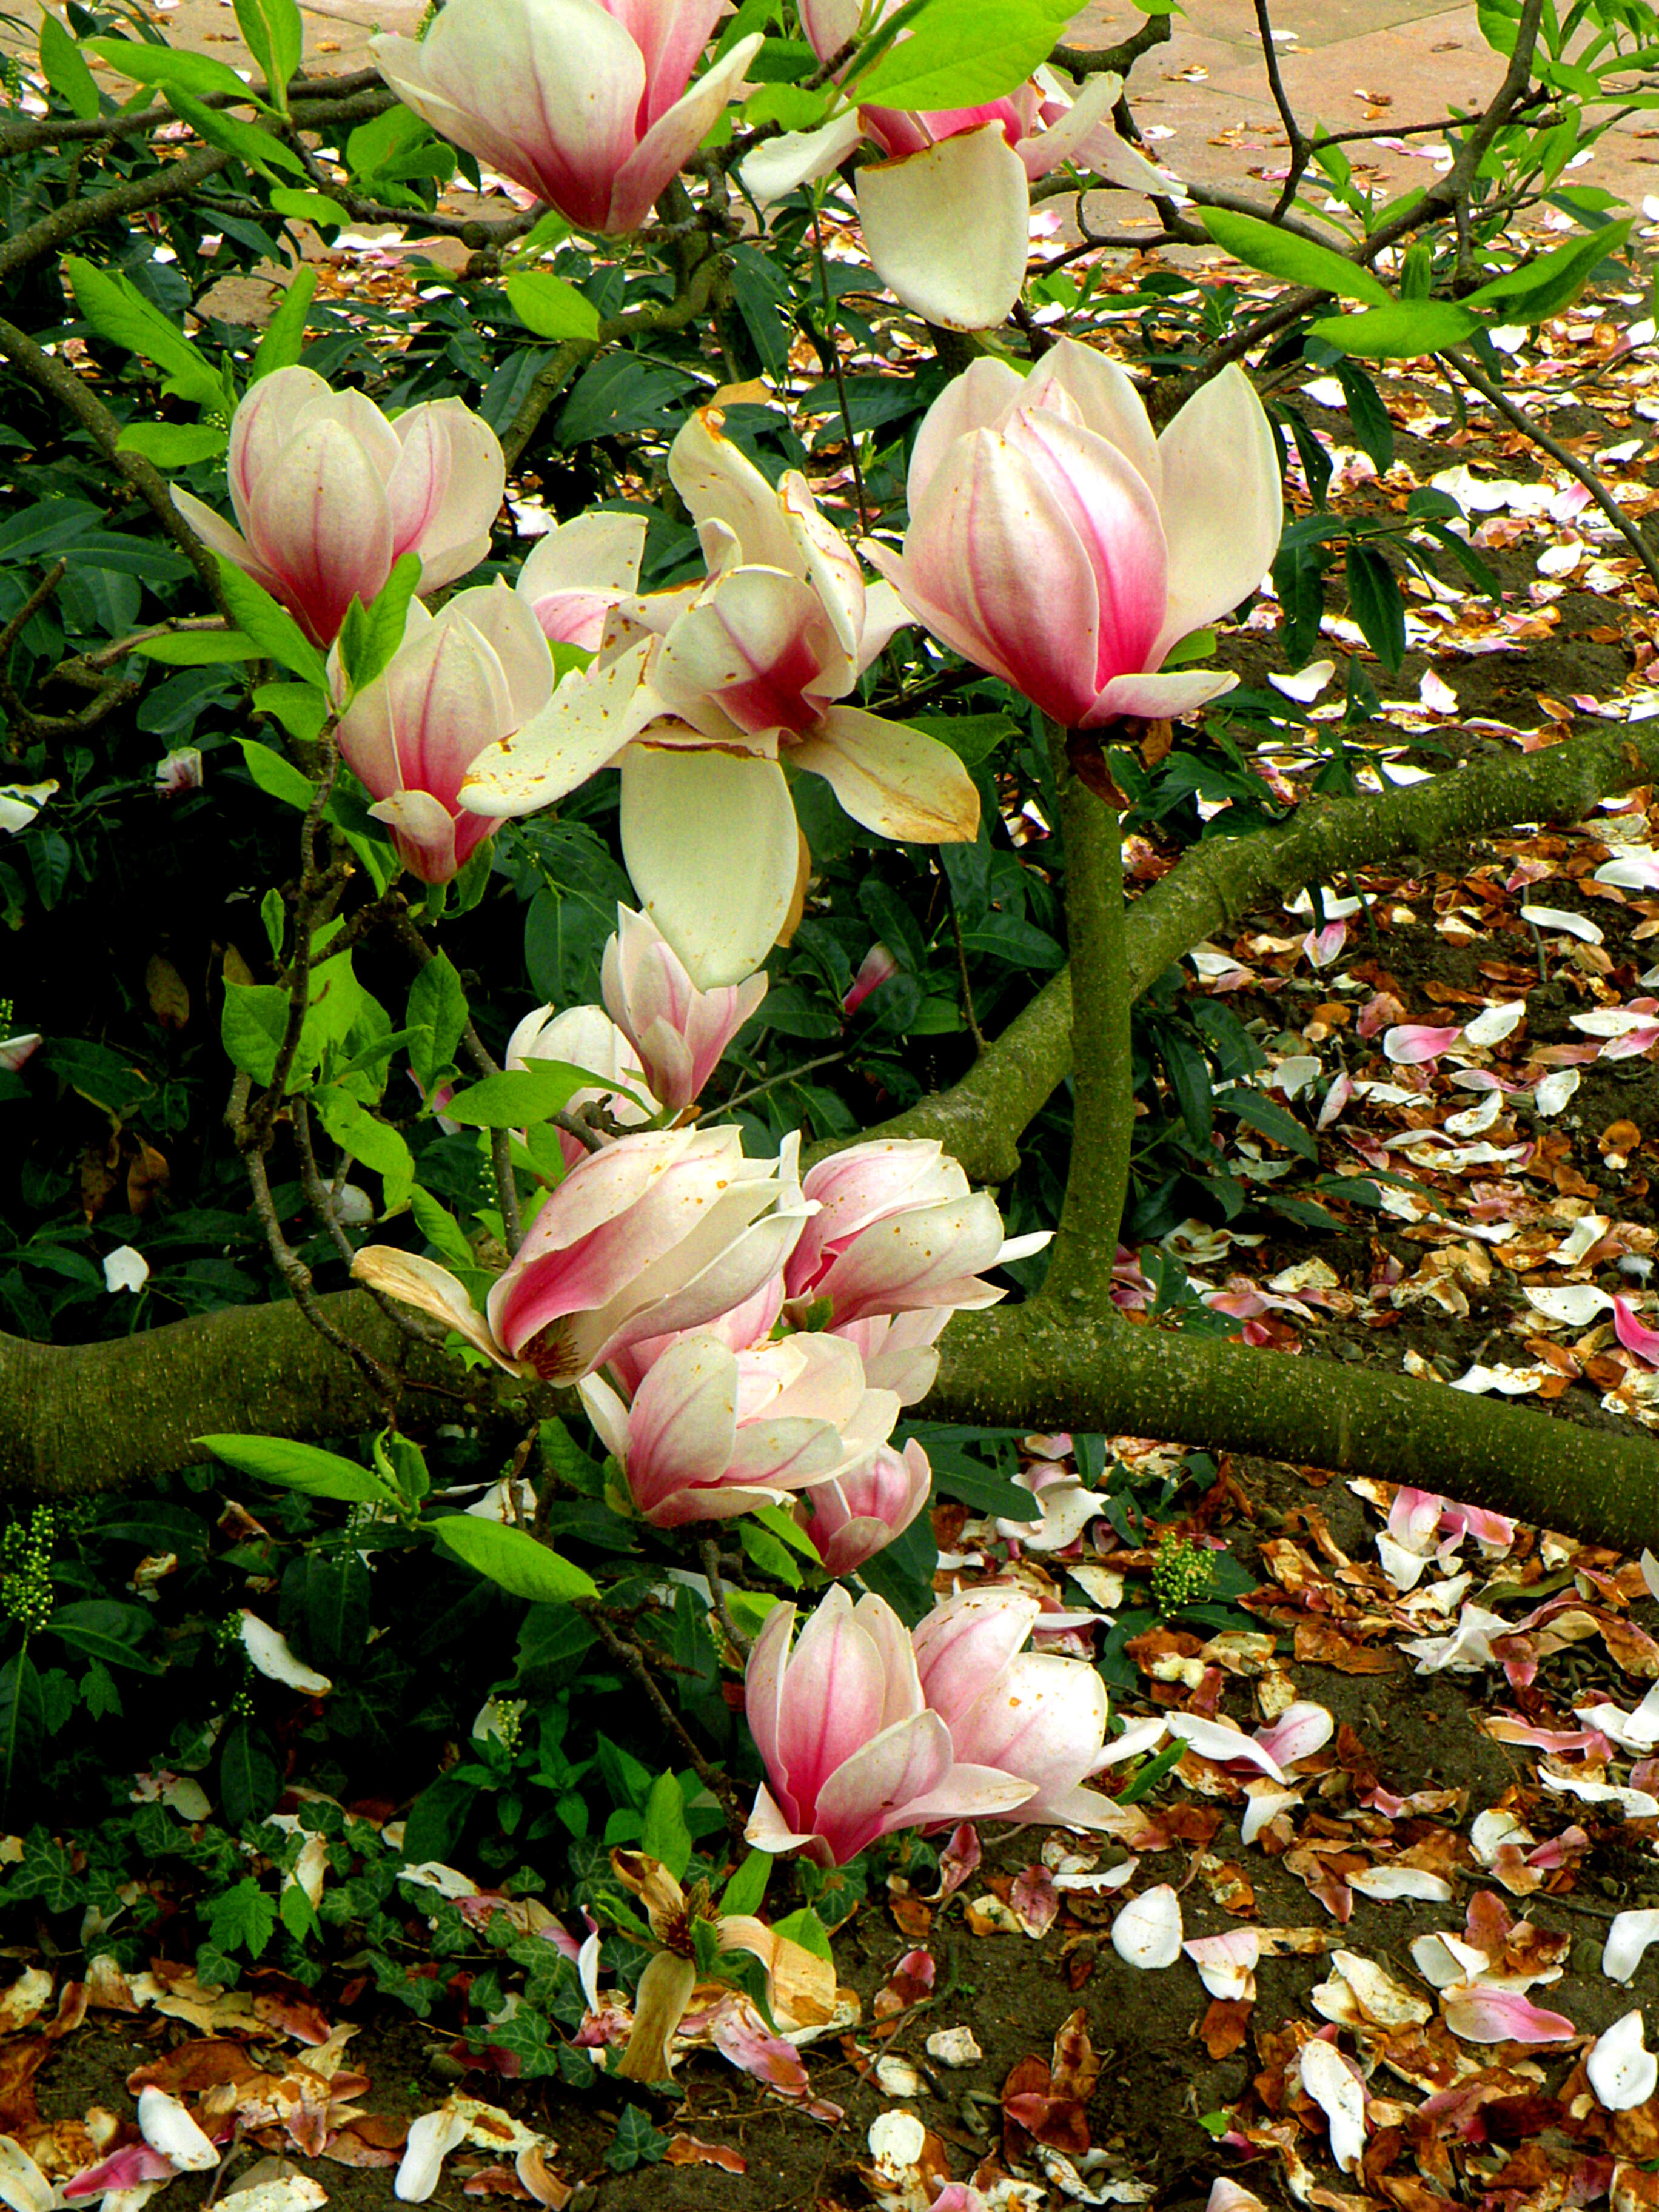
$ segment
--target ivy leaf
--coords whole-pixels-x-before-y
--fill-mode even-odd
[[[240,1949],[256,1960],[261,1956],[276,1925],[278,1906],[252,1876],[246,1877],[208,1902],[204,1909],[210,1942],[217,1950],[228,1954]]]
[[[630,2172],[641,2164],[654,2165],[666,2158],[670,2137],[654,2128],[639,2107],[630,2106],[624,2110],[618,2122],[615,2140],[603,2154],[605,2165],[617,2173]]]

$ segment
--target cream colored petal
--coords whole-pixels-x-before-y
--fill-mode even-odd
[[[495,1364],[512,1374],[532,1372],[510,1358],[496,1344],[459,1280],[436,1262],[396,1248],[370,1245],[360,1249],[354,1260],[350,1273],[367,1287],[416,1308],[454,1330]]]
[[[741,185],[762,207],[787,197],[803,183],[826,175],[839,167],[859,143],[863,132],[856,110],[850,109],[811,132],[788,133],[763,143],[740,164],[738,173]]]
[[[1186,403],[1158,439],[1164,479],[1159,505],[1168,549],[1167,614],[1151,664],[1154,666],[1178,640],[1229,612],[1261,584],[1278,550],[1282,521],[1282,504],[1277,449],[1261,402],[1243,370],[1233,362]]]
[[[774,762],[708,750],[671,750],[642,744],[630,747],[623,763],[622,836],[624,861],[646,911],[677,953],[700,990],[741,981],[760,965],[787,917],[799,860],[799,834],[785,777]]]
[[[997,124],[951,137],[902,160],[860,168],[856,174],[857,196],[867,251],[881,280],[905,306],[937,325],[969,331],[999,327],[1012,309],[1023,286],[1029,248],[1029,186],[1025,169]]]
[[[921,842],[969,842],[977,833],[980,812],[979,793],[959,757],[942,742],[908,726],[889,722],[858,708],[838,706],[829,710],[820,732],[793,746],[789,756],[793,764],[820,775],[830,782],[844,810],[864,826],[896,840]]]
[[[608,666],[566,678],[544,709],[511,737],[484,749],[472,763],[460,792],[460,803],[472,811],[495,816],[523,816],[565,796],[606,765],[664,707],[641,680],[653,641],[643,640]]]

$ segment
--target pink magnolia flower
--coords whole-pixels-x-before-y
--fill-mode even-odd
[[[1047,69],[1004,98],[966,108],[921,112],[867,105],[846,111],[814,131],[787,135],[759,147],[742,165],[744,185],[763,204],[839,167],[866,137],[887,157],[855,171],[855,191],[866,247],[880,278],[902,302],[932,321],[965,330],[1000,325],[1019,295],[1029,251],[1031,184],[1068,162],[1128,189],[1165,194],[1180,187],[1117,135],[1110,116],[1122,90],[1121,78],[1105,73],[1091,76],[1074,100]],[[821,62],[832,60],[860,27],[859,0],[807,0],[801,23]]]
[[[574,644],[591,652],[599,648],[609,610],[635,591],[647,524],[646,516],[596,511],[555,526],[538,539],[521,569],[514,588],[528,606],[549,641]]]
[[[579,229],[619,236],[641,228],[659,196],[743,86],[744,73],[763,41],[760,32],[743,38],[693,86],[691,74],[725,7],[725,0],[450,0],[421,42],[384,33],[369,41],[376,64],[392,88],[434,129],[549,203]]]
[[[648,916],[619,906],[617,930],[606,943],[602,962],[601,990],[606,1010],[638,1057],[653,1092],[670,1109],[678,1112],[695,1101],[717,1066],[728,1044],[757,1010],[769,986],[762,973],[705,992],[697,988],[678,955]]]
[[[805,1485],[823,1480],[869,1455],[890,1431],[900,1408],[892,1393],[868,1390],[856,1352],[842,1340],[821,1334],[799,1334],[734,1354],[712,1330],[682,1334],[653,1364],[629,1407],[604,1379],[591,1375],[578,1385],[584,1406],[609,1450],[617,1457],[641,1516],[659,1528],[734,1516],[768,1504],[781,1504]]]
[[[790,1159],[745,1159],[735,1127],[633,1133],[582,1158],[546,1197],[518,1253],[492,1287],[481,1318],[458,1279],[432,1261],[391,1247],[364,1246],[353,1262],[353,1276],[443,1321],[498,1365],[557,1383],[573,1383],[637,1340],[701,1327],[750,1297],[776,1273],[805,1218]]]
[[[886,584],[866,585],[852,548],[817,509],[805,479],[791,471],[775,487],[720,431],[718,410],[694,413],[670,447],[669,476],[696,522],[710,574],[704,583],[625,601],[613,611],[594,666],[561,683],[545,711],[511,741],[483,753],[469,775],[465,803],[488,815],[524,815],[559,799],[609,764],[621,769],[623,856],[645,908],[700,988],[738,982],[757,967],[783,927],[801,879],[803,847],[783,763],[823,777],[848,814],[880,836],[925,842],[971,839],[978,830],[978,793],[957,755],[924,732],[842,703],[906,616]]]
[[[1159,672],[1172,647],[1231,610],[1259,585],[1278,548],[1282,508],[1276,450],[1261,401],[1237,364],[1201,387],[1156,438],[1130,378],[1103,353],[1063,338],[1025,378],[1000,360],[978,360],[933,402],[915,438],[908,474],[909,523],[902,555],[871,541],[864,549],[921,623],[963,657],[1010,683],[1065,726],[1097,726],[1120,716],[1176,718],[1232,687],[1234,678],[1209,669]]]
[[[660,1109],[632,1043],[599,1006],[577,1005],[555,1015],[550,1003],[536,1009],[519,1022],[509,1037],[503,1063],[507,1069],[522,1069],[537,1061],[559,1062],[588,1071],[601,1079],[593,1087],[580,1089],[568,1099],[567,1110],[578,1113],[586,1106],[602,1103],[611,1120],[624,1130],[654,1121]],[[588,1149],[576,1138],[560,1129],[556,1133],[567,1170],[576,1164]]]
[[[1093,1667],[1079,1660],[1020,1650],[1042,1610],[1036,1599],[995,1587],[968,1591],[936,1606],[913,1632],[913,1644],[926,1703],[947,1723],[958,1759],[975,1765],[999,1770],[1029,1785],[1032,1794],[1008,1817],[1085,1827],[1103,1826],[1111,1810],[1108,1799],[1080,1787],[1083,1778],[1103,1765],[1109,1705],[1103,1681]]]
[[[783,1307],[785,1289],[781,1267],[749,1295],[715,1316],[705,1325],[731,1352],[740,1352],[769,1342]],[[679,1340],[679,1332],[630,1340],[627,1344],[612,1349],[605,1362],[605,1373],[624,1395],[633,1395],[653,1365]],[[872,1376],[866,1367],[865,1378],[872,1388],[892,1389],[891,1382]]]
[[[847,1148],[815,1165],[805,1181],[804,1194],[817,1208],[785,1267],[791,1301],[830,1301],[830,1326],[836,1329],[871,1316],[925,1309],[983,1307],[998,1302],[1006,1292],[979,1279],[979,1271],[1042,1248],[1049,1232],[1005,1241],[1000,1214],[988,1192],[971,1193],[964,1172],[935,1139],[881,1139]]]
[[[499,442],[489,425],[455,398],[419,404],[392,422],[358,392],[335,392],[316,372],[297,366],[274,372],[250,387],[232,419],[228,465],[230,495],[239,530],[186,491],[173,489],[174,505],[211,550],[234,562],[289,610],[313,640],[326,646],[335,639],[354,597],[367,605],[378,595],[398,557],[413,551],[422,559],[421,590],[432,591],[463,575],[484,557],[504,489],[505,465]]]
[[[854,1571],[896,1539],[915,1521],[927,1504],[932,1485],[931,1468],[922,1445],[912,1439],[901,1453],[884,1443],[863,1462],[832,1480],[813,1483],[798,1504],[797,1516],[832,1577]]]
[[[870,995],[898,970],[898,962],[886,945],[879,942],[872,945],[861,964],[850,988],[841,1002],[843,1015],[850,1018]]]
[[[953,1305],[919,1308],[894,1314],[869,1313],[855,1320],[832,1322],[830,1332],[846,1338],[859,1348],[871,1386],[893,1389],[905,1406],[919,1403],[931,1390],[940,1364],[936,1342],[956,1309]]]
[[[404,643],[386,669],[351,700],[337,728],[340,752],[377,802],[369,811],[389,825],[403,865],[422,883],[448,882],[490,832],[491,823],[459,805],[458,794],[468,766],[484,744],[508,737],[544,705],[552,692],[552,670],[544,636],[525,603],[501,581],[458,593],[433,617],[416,599],[410,605]],[[330,660],[337,690],[341,683],[337,652]]]
[[[800,1848],[820,1864],[844,1865],[878,1837],[900,1828],[1011,1814],[1034,1795],[1033,1785],[1004,1772],[958,1760],[945,1722],[924,1702],[912,1639],[885,1601],[866,1595],[855,1604],[839,1583],[826,1594],[789,1652],[797,1608],[781,1604],[769,1614],[749,1655],[744,1686],[746,1717],[769,1778],[757,1796],[746,1832],[751,1845],[774,1853]]]

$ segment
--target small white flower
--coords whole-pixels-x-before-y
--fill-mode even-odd
[[[1630,2110],[1648,2101],[1659,2084],[1659,2062],[1644,2046],[1643,2014],[1638,2008],[1626,2014],[1599,2038],[1586,2057],[1585,2066],[1591,2087],[1603,2107],[1613,2112]]]

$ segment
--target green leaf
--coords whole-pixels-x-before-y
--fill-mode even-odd
[[[234,14],[248,51],[264,72],[268,91],[277,106],[287,111],[287,86],[300,67],[303,35],[301,20],[295,0],[234,0]]]
[[[12,1807],[20,1784],[33,1771],[45,1731],[45,1704],[39,1672],[24,1648],[0,1667],[0,1806]]]
[[[1624,246],[1634,219],[1625,219],[1546,253],[1528,265],[1499,277],[1465,297],[1464,306],[1493,308],[1505,324],[1530,326],[1557,313],[1573,301],[1601,261]]]
[[[436,1247],[453,1267],[475,1271],[477,1261],[453,1216],[418,1183],[410,1191],[410,1206],[416,1224],[428,1243]]]
[[[1346,554],[1345,570],[1352,611],[1369,645],[1391,675],[1399,673],[1406,645],[1404,605],[1397,579],[1386,559],[1373,547],[1351,543]]]
[[[819,1916],[808,1905],[774,1923],[775,1931],[826,1963],[834,1963],[828,1931]]]
[[[556,340],[599,341],[600,315],[595,305],[572,283],[549,272],[522,270],[508,275],[505,282],[508,301],[519,319],[537,336]]]
[[[260,712],[270,714],[289,735],[304,743],[315,742],[332,711],[329,695],[312,684],[274,682],[258,685],[252,694],[252,706]]]
[[[976,767],[1007,739],[1018,734],[1018,726],[1005,714],[990,714],[953,716],[914,716],[908,725],[944,743],[969,768]]]
[[[684,1878],[690,1860],[694,1843],[686,1822],[684,1791],[677,1777],[670,1771],[655,1778],[645,1803],[640,1846],[642,1851],[660,1862],[677,1880]]]
[[[592,1577],[520,1529],[465,1514],[453,1514],[428,1524],[429,1533],[477,1572],[518,1596],[538,1602],[566,1602],[599,1595]]]
[[[419,556],[412,552],[401,556],[371,607],[365,609],[359,599],[352,599],[339,637],[340,657],[353,691],[360,690],[380,675],[404,642],[410,605],[421,582],[422,565]]]
[[[277,185],[268,194],[271,209],[291,221],[310,222],[319,228],[347,228],[352,220],[348,210],[337,202],[316,191]]]
[[[331,1085],[312,1093],[312,1109],[329,1134],[351,1158],[382,1176],[385,1188],[385,1212],[394,1214],[407,1205],[415,1175],[415,1164],[407,1143],[398,1131],[374,1115],[361,1102],[343,1089]]]
[[[1188,1748],[1185,1739],[1176,1739],[1137,1767],[1128,1781],[1116,1794],[1115,1802],[1121,1805],[1135,1803],[1146,1796],[1180,1761]]]
[[[61,98],[78,119],[94,119],[100,112],[100,100],[96,83],[78,46],[49,8],[43,10],[38,51],[42,71],[49,88]]]
[[[73,255],[65,255],[62,264],[72,289],[78,313],[97,334],[150,362],[164,372],[161,390],[213,410],[223,408],[224,390],[218,374],[184,334],[127,279]]]
[[[47,1622],[48,1631],[85,1656],[108,1667],[118,1667],[149,1674],[164,1673],[163,1665],[137,1647],[150,1631],[151,1617],[144,1608],[107,1600],[86,1600],[59,1607]]]
[[[234,1832],[249,1820],[262,1820],[275,1808],[281,1789],[282,1775],[271,1745],[264,1732],[246,1720],[235,1722],[222,1741],[218,1767],[218,1795],[225,1822]]]
[[[222,424],[209,422],[194,425],[142,422],[125,425],[117,441],[118,450],[137,453],[162,468],[183,466],[212,459],[226,448],[228,433]]]
[[[1388,291],[1375,275],[1338,252],[1252,216],[1211,208],[1200,208],[1199,217],[1212,237],[1231,258],[1296,285],[1328,291],[1381,308],[1392,305]]]
[[[315,797],[315,787],[305,774],[274,750],[252,738],[243,737],[237,739],[251,776],[260,790],[305,812]]]
[[[304,177],[306,169],[299,156],[270,131],[222,109],[212,109],[177,85],[169,84],[163,88],[167,102],[205,143],[218,146],[268,179],[276,168]],[[244,87],[243,98],[252,98]]]
[[[1017,89],[1047,60],[1067,19],[1065,8],[1039,0],[933,0],[914,18],[910,38],[891,43],[866,72],[860,72],[856,58],[843,83],[857,82],[860,103],[922,110],[964,107],[1000,99]]]
[[[515,1128],[531,1126],[562,1109],[579,1090],[597,1085],[614,1092],[618,1086],[590,1072],[562,1062],[537,1061],[533,1066],[490,1076],[455,1093],[443,1109],[447,1115],[467,1126]]]
[[[289,994],[277,986],[246,986],[227,981],[221,1018],[221,1040],[232,1065],[263,1085],[270,1081],[287,1022]]]
[[[409,1027],[415,1034],[410,1054],[411,1069],[424,1091],[429,1090],[452,1066],[469,1014],[466,996],[457,971],[446,954],[439,953],[422,969],[409,993],[406,1019]]]
[[[259,648],[242,631],[215,629],[166,633],[137,642],[132,649],[140,655],[170,665],[195,666],[246,660],[258,657]]]
[[[641,2164],[653,2165],[665,2160],[671,2142],[668,2136],[655,2129],[641,2108],[632,2104],[624,2108],[617,2122],[615,2141],[603,2153],[605,2164],[617,2172],[629,2172]]]
[[[307,1495],[356,1504],[386,1501],[386,1486],[361,1465],[316,1447],[281,1437],[225,1435],[200,1436],[192,1440],[235,1470]]]
[[[317,1930],[319,1924],[317,1914],[305,1892],[295,1881],[284,1885],[278,1899],[277,1912],[284,1929],[296,1943],[304,1945]]]
[[[750,1850],[737,1868],[720,1899],[719,1911],[722,1916],[753,1916],[757,1912],[764,1897],[774,1861],[773,1855],[759,1850]]]
[[[188,93],[224,95],[248,104],[254,98],[249,88],[228,64],[189,49],[112,37],[94,37],[85,40],[85,48],[109,64],[118,73],[136,82],[159,88],[179,87]]]
[[[228,1954],[240,1949],[255,1960],[262,1954],[277,1923],[276,1901],[261,1889],[257,1880],[249,1875],[208,1901],[204,1908],[210,1941],[218,1950]]]
[[[1393,462],[1395,451],[1393,424],[1376,387],[1370,375],[1349,361],[1341,360],[1335,366],[1356,438],[1380,474],[1386,474]]]
[[[1317,1147],[1311,1135],[1291,1115],[1251,1088],[1236,1085],[1218,1102],[1254,1130],[1283,1146],[1312,1159],[1317,1157]]]
[[[803,1575],[790,1551],[769,1531],[745,1516],[734,1523],[744,1553],[763,1572],[784,1583],[789,1589],[799,1590],[803,1585]]]
[[[240,629],[252,639],[259,653],[327,695],[327,672],[324,654],[307,639],[292,617],[246,573],[223,556],[218,556],[223,595]]]
[[[317,284],[319,271],[310,263],[301,264],[263,334],[249,372],[249,386],[279,369],[298,364],[303,346],[306,320]]]
[[[1437,300],[1404,301],[1354,313],[1319,319],[1311,324],[1312,335],[1346,353],[1373,358],[1412,358],[1460,344],[1481,326],[1481,319],[1460,303]]]

